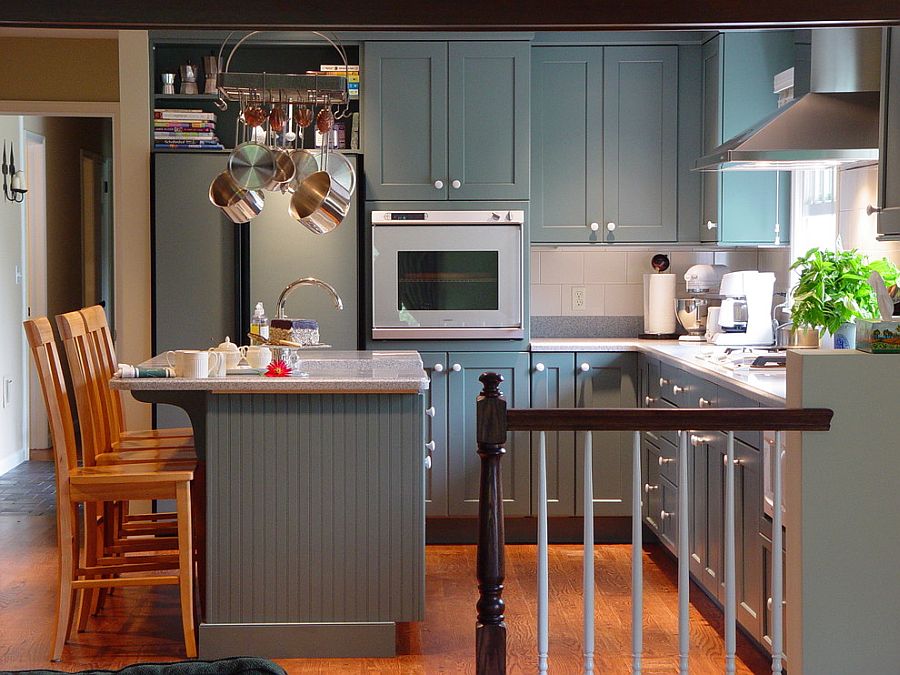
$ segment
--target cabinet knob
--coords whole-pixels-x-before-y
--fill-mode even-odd
[[[428,416],[433,418],[435,415],[436,411],[434,406],[432,406],[427,409],[426,408],[425,414]]]
[[[669,384],[669,380],[661,377],[659,379],[659,385],[660,387],[664,387],[668,385]]]
[[[426,470],[430,470],[432,467],[432,459],[429,455],[424,458],[424,466]]]
[[[712,405],[711,401],[708,400],[702,397],[698,397],[698,406],[702,408],[707,407],[711,407]]]
[[[668,458],[660,456],[659,458],[658,456],[658,463],[660,467],[664,466],[665,464],[672,463],[675,461],[673,458]]]
[[[644,485],[644,489],[645,493],[648,493],[659,489],[659,485],[651,485],[647,483],[647,484]]]
[[[678,394],[682,393],[686,391],[686,388],[674,384],[672,388],[673,394]]]
[[[706,222],[706,226],[708,230],[712,230],[717,228],[717,223],[713,221],[709,220]]]
[[[665,520],[670,517],[674,516],[676,514],[673,512],[668,512],[664,510],[663,509],[660,513],[660,519],[664,521]]]
[[[451,187],[454,189],[458,189],[460,188],[462,184],[460,180],[456,179],[455,179],[451,181]]]
[[[440,363],[436,363],[432,368],[433,371],[436,372],[440,373],[444,370],[444,366]]]
[[[545,364],[539,362],[535,364],[534,369],[537,372],[544,372],[545,370]]]
[[[589,227],[591,231],[595,232],[599,230],[599,223],[597,222],[593,222],[589,224]]]
[[[655,398],[648,395],[644,397],[645,406],[650,407],[654,403],[656,399]]]
[[[773,598],[769,597],[766,602],[767,610],[771,611],[773,606]],[[786,600],[782,600],[782,607],[786,607]]]
[[[696,435],[692,434],[690,437],[690,443],[693,447],[697,447],[703,444],[704,440],[703,437]]]
[[[590,366],[587,362],[580,364],[579,369],[583,372],[587,372],[590,370]]]
[[[612,222],[608,222],[606,226],[606,227],[609,232],[613,232],[616,228],[616,223]]]
[[[432,440],[425,444],[425,448],[429,451],[432,452],[434,451],[436,447],[436,443]]]
[[[741,466],[745,464],[745,460],[741,459],[735,459],[734,462],[735,466]],[[728,461],[728,457],[727,455],[723,455],[723,464],[727,466]]]
[[[456,363],[452,364],[451,369],[455,372],[460,372],[461,370],[461,366],[459,363]]]
[[[433,184],[434,188],[439,190],[444,188],[444,184],[442,180],[435,180]]]
[[[866,213],[869,217],[874,214],[881,213],[883,209],[879,207],[869,204],[866,208]]]

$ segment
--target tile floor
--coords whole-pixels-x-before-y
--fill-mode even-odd
[[[55,513],[55,479],[53,462],[45,461],[27,461],[0,476],[0,515],[39,515]]]

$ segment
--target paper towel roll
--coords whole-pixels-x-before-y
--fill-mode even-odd
[[[644,332],[650,334],[665,334],[674,333],[676,329],[675,307],[676,285],[676,274],[644,274]]]

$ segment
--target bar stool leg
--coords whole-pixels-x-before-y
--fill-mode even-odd
[[[179,585],[182,621],[187,658],[197,658],[197,649],[194,625],[193,590],[193,553],[191,529],[191,503],[189,483],[183,482],[176,485],[176,499],[178,519],[179,559]]]

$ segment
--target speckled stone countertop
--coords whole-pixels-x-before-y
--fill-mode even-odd
[[[337,351],[323,350],[313,352],[301,361],[302,373],[282,378],[267,377],[260,374],[244,374],[213,378],[148,378],[126,379],[114,377],[111,381],[111,388],[125,390],[205,390],[215,392],[278,393],[404,393],[421,392],[428,389],[429,381],[424,371],[421,358],[417,351]],[[165,355],[159,355],[141,364],[145,367],[167,367]]]
[[[775,372],[742,371],[736,372],[697,358],[701,349],[708,346],[704,343],[687,343],[676,340],[642,340],[635,338],[534,338],[529,346],[533,352],[641,352],[684,370],[713,381],[731,390],[761,402],[765,405],[784,407],[786,395],[786,373],[783,369]]]

